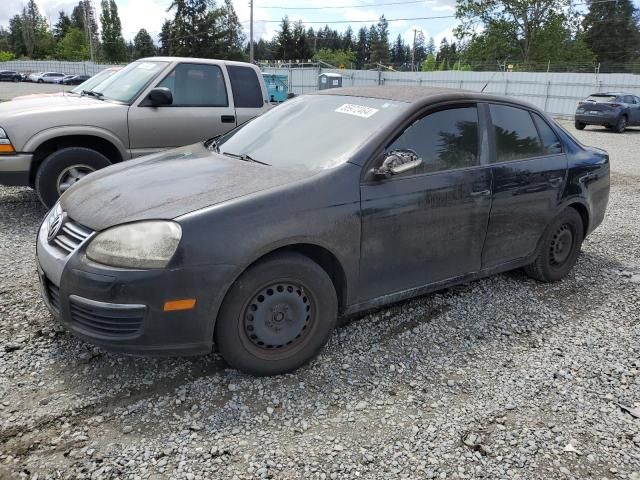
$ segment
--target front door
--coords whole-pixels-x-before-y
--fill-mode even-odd
[[[236,126],[235,112],[221,67],[217,65],[180,63],[155,86],[169,88],[174,96],[172,105],[155,107],[148,104],[145,99],[141,99],[129,108],[128,120],[131,152],[133,157],[165,149],[192,144],[227,132]]]
[[[359,299],[364,300],[429,284],[479,270],[481,266],[481,256],[491,204],[491,171],[480,159],[486,157],[481,148],[483,135],[476,105],[458,105],[430,113],[415,122],[387,147],[386,151],[410,150],[423,160],[416,169],[385,179],[364,182],[361,187],[362,235]]]
[[[544,230],[557,213],[557,208],[566,182],[567,160],[557,136],[544,119],[537,114],[524,109],[503,105],[490,105],[495,147],[493,156],[493,201],[483,256],[483,267],[493,267],[526,257],[533,253]]]

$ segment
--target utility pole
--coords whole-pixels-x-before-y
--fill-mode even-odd
[[[249,0],[250,12],[250,46],[249,51],[250,63],[254,63],[254,50],[253,29],[253,14],[254,0]]]
[[[91,28],[89,11],[90,5],[89,0],[85,0],[84,4],[85,16],[85,21],[90,49],[90,58],[91,62],[94,62],[94,50],[93,45]]]
[[[411,70],[414,71],[415,65],[415,55],[416,41],[417,29],[414,28],[413,31],[414,32],[413,43],[412,53],[411,60]]]

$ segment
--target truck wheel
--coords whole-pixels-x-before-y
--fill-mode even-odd
[[[92,172],[110,165],[109,159],[102,154],[92,149],[81,147],[68,147],[54,152],[47,157],[38,169],[35,180],[35,188],[41,202],[48,208],[52,207],[60,196],[74,184]]]
[[[617,133],[623,133],[625,130],[627,126],[627,119],[626,115],[622,115],[618,120],[618,121],[615,126],[614,129]]]
[[[584,130],[584,129],[586,126],[586,124],[582,122],[576,121],[575,122],[575,128],[578,130]]]
[[[574,208],[565,208],[549,225],[544,233],[533,263],[525,267],[525,272],[528,276],[544,282],[553,282],[564,278],[574,266],[580,253],[583,237],[583,221],[579,213]]]
[[[272,256],[255,264],[243,273],[232,286],[224,299],[215,328],[214,341],[219,351],[230,366],[247,373],[262,376],[282,374],[297,369],[315,357],[328,340],[337,320],[337,298],[333,283],[323,268],[304,255],[292,252]]]

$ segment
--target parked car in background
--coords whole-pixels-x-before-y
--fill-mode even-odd
[[[603,221],[609,193],[609,159],[606,152],[580,144],[537,108],[513,99],[453,89],[389,86],[333,89],[294,98],[220,138],[116,165],[95,173],[66,192],[44,220],[37,237],[37,256],[43,293],[52,315],[75,335],[107,348],[137,354],[193,354],[210,352],[214,343],[229,365],[251,374],[270,375],[291,371],[311,360],[328,340],[338,316],[345,316],[521,266],[529,276],[548,283],[565,277],[577,261],[583,239]]]
[[[32,94],[15,97],[12,100],[20,100],[30,98],[37,98],[57,96],[62,96],[70,94],[75,94],[80,95],[84,91],[89,91],[103,81],[121,69],[123,67],[111,67],[101,71],[95,75],[91,76],[89,79],[67,92],[63,91],[44,93]]]
[[[579,130],[583,129],[588,125],[600,125],[622,134],[628,126],[640,125],[640,97],[626,93],[606,93],[595,93],[579,103],[575,115],[575,128]]]
[[[39,72],[37,73],[33,73],[28,76],[28,81],[39,83],[54,83],[56,79],[60,79],[65,76],[65,74],[56,72]]]
[[[18,82],[22,80],[22,75],[19,73],[15,71],[9,70],[0,70],[0,81],[5,81]]]
[[[92,76],[83,74],[81,75],[74,75],[63,78],[62,82],[61,83],[65,85],[79,85],[87,81]]]
[[[76,75],[64,75],[63,77],[55,78],[51,83],[59,84],[63,84],[63,82],[65,79],[69,79],[75,76]]]
[[[135,157],[199,141],[228,131],[271,108],[262,75],[258,67],[246,63],[192,58],[154,57],[136,61],[90,88],[83,84],[77,87],[82,93],[20,99],[0,104],[0,142],[4,142],[4,151],[0,151],[0,184],[34,186],[43,204],[50,206],[71,185],[97,169]]]

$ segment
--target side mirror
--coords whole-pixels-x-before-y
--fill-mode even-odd
[[[156,87],[149,92],[148,97],[149,102],[152,106],[156,106],[172,105],[173,101],[172,93],[170,89],[166,87]]]
[[[389,178],[394,175],[400,174],[414,169],[422,164],[422,159],[418,157],[414,151],[410,150],[396,150],[386,153],[381,167],[374,171],[374,173],[377,178]]]

